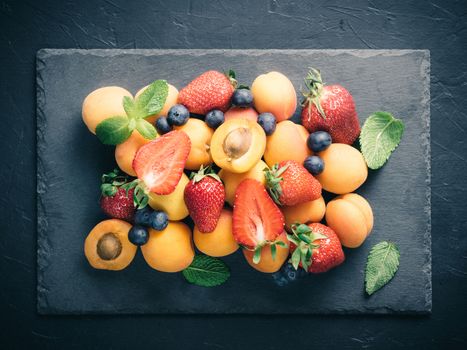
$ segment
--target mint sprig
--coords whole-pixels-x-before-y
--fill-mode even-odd
[[[205,287],[211,287],[220,285],[226,282],[230,276],[230,271],[227,265],[220,259],[204,255],[196,255],[189,267],[182,271],[182,274],[189,283]]]
[[[135,128],[144,138],[152,140],[157,137],[157,132],[154,126],[144,119],[160,112],[164,105],[168,95],[168,83],[164,80],[156,80],[145,89],[144,92],[135,99],[125,96],[122,101],[122,104],[126,114],[125,116],[114,116],[104,120],[96,126],[96,134],[102,143],[110,145],[116,145],[121,143],[128,139]]]
[[[371,295],[389,282],[393,278],[399,267],[399,261],[400,255],[398,247],[392,242],[383,241],[375,245],[371,250],[368,256],[365,272],[365,287],[367,294]]]
[[[362,128],[360,139],[361,150],[364,158],[369,168],[375,170],[380,168],[386,163],[392,152],[396,149],[400,142],[404,131],[404,125],[402,121],[396,118],[391,114],[387,112],[375,112],[367,118]]]

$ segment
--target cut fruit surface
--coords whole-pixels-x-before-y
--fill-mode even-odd
[[[269,196],[264,186],[256,180],[250,179],[244,179],[237,189],[234,203],[233,218],[233,232],[235,240],[240,244],[249,249],[254,249],[268,242],[273,242],[283,232],[284,226],[284,216],[277,206]]]
[[[182,175],[185,164],[191,148],[191,143],[189,137],[183,131],[173,131],[161,136],[140,148],[136,154],[132,164],[138,178],[145,184],[149,191],[161,195],[171,194],[175,189]]]

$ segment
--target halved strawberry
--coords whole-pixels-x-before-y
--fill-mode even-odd
[[[172,193],[175,189],[182,175],[185,164],[191,148],[191,143],[187,134],[182,131],[171,131],[140,147],[134,158],[132,165],[138,177],[150,191],[160,195],[164,195]]]
[[[281,211],[269,196],[265,188],[259,181],[252,179],[244,179],[237,188],[235,196],[233,214],[233,233],[235,240],[246,248],[251,250],[255,250],[268,243],[274,242],[279,235],[284,231],[284,217]]]

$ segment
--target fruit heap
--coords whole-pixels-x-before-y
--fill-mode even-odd
[[[394,127],[402,123],[385,112],[377,112],[366,121],[362,134],[352,95],[341,85],[324,85],[318,70],[311,69],[305,78],[306,89],[302,103],[300,125],[289,120],[297,109],[297,94],[292,82],[278,71],[257,76],[250,87],[238,85],[233,70],[226,74],[211,70],[200,75],[179,91],[164,80],[158,80],[138,91],[134,97],[125,89],[118,87],[103,87],[92,92],[84,99],[82,113],[85,124],[104,144],[115,145],[115,159],[119,168],[102,176],[101,207],[110,218],[101,222],[91,230],[85,242],[85,254],[91,265],[97,269],[121,270],[130,264],[139,246],[148,265],[160,272],[181,272],[189,282],[206,286],[218,285],[228,279],[229,269],[219,258],[234,253],[240,248],[248,265],[261,272],[276,273],[274,278],[281,283],[287,278],[325,272],[343,263],[345,259],[343,247],[357,249],[365,240],[373,228],[373,212],[367,200],[355,192],[368,177],[368,166],[375,169],[383,165],[400,140],[394,140]],[[325,203],[323,191],[338,195]],[[189,216],[194,221],[194,231],[183,221]],[[360,135],[361,151],[352,146]],[[382,131],[375,139],[375,131]]]

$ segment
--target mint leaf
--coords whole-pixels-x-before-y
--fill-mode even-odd
[[[191,265],[181,272],[188,282],[199,286],[210,287],[216,286],[222,284],[227,281],[230,276],[230,272],[228,267],[222,260],[205,255],[196,255]]]
[[[370,169],[378,169],[382,167],[399,144],[404,131],[404,125],[402,121],[393,117],[389,112],[375,112],[367,118],[362,128],[360,139],[361,150],[367,164]]]
[[[128,96],[124,96],[123,99],[123,106],[127,116],[132,116],[130,115],[134,114],[135,107],[135,103],[133,99],[132,98]]]
[[[136,122],[136,128],[139,133],[145,138],[151,140],[156,138],[157,136],[157,132],[155,128],[152,124],[147,121],[143,119],[138,119]]]
[[[105,144],[110,145],[116,145],[121,143],[128,139],[131,134],[131,132],[128,126],[129,124],[129,118],[122,116],[116,116],[104,120],[97,125],[96,130],[96,134],[100,141]]]
[[[377,291],[389,282],[393,277],[398,269],[400,254],[397,246],[391,242],[384,241],[375,245],[371,250],[368,256],[365,273],[365,282],[366,292],[370,295]]]
[[[148,86],[140,96],[136,100],[136,107],[142,118],[145,118],[158,113],[162,110],[168,95],[168,83],[164,80],[156,80]]]

